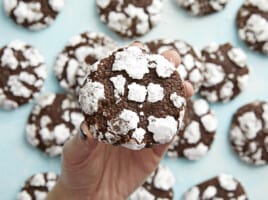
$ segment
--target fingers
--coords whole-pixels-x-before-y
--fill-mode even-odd
[[[153,152],[160,158],[162,158],[168,149],[168,148],[170,144],[171,143],[166,143],[168,144],[157,145],[159,146],[153,147]]]
[[[187,98],[189,98],[194,95],[194,91],[193,87],[191,83],[187,81],[184,81],[185,93]]]
[[[177,51],[173,50],[168,50],[164,52],[161,54],[163,56],[168,60],[173,63],[176,67],[180,65],[181,61],[181,60],[180,56]]]
[[[83,131],[87,125],[84,123],[82,123],[81,126],[81,133],[76,135],[71,139],[64,145],[63,154],[63,161],[68,165],[76,165],[85,160],[95,148],[97,145],[97,141],[93,139],[91,133]]]

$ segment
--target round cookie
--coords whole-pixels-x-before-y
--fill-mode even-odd
[[[238,31],[240,37],[248,46],[251,49],[262,53],[268,55],[268,1],[266,0],[246,0],[238,12],[236,20]]]
[[[241,93],[248,85],[249,69],[247,65],[247,58],[244,52],[239,48],[235,48],[229,43],[222,44],[224,45],[211,44],[206,47],[202,50],[202,54],[204,61],[204,82],[199,91],[201,96],[205,97],[208,101],[213,102],[227,102],[233,99]]]
[[[183,200],[206,200],[211,199],[238,200],[248,200],[248,198],[244,189],[241,183],[236,179],[233,176],[225,174],[220,174],[219,176],[215,177],[197,185],[188,190],[184,195]]]
[[[201,54],[197,50],[187,43],[181,40],[180,40],[179,40],[157,39],[159,40],[153,40],[145,43],[145,48],[147,48],[151,53],[160,54],[167,50],[176,50],[179,54],[181,57],[181,63],[178,67],[177,69],[181,77],[185,80],[187,80],[192,83],[193,87],[194,87],[195,91],[198,91],[203,81],[203,63],[201,58]]]
[[[78,133],[81,122],[84,120],[84,116],[81,111],[78,105],[75,101],[74,98],[69,95],[63,94],[58,94],[48,93],[38,98],[28,119],[28,123],[26,129],[27,139],[29,143],[37,148],[46,154],[50,156],[57,156],[61,154],[64,143],[73,136]]]
[[[49,172],[45,173],[39,173],[35,174],[27,179],[24,184],[24,185],[21,190],[17,196],[17,200],[45,200],[48,194],[52,189],[55,185],[57,181],[58,177],[54,172]]]
[[[159,23],[161,17],[161,13],[163,5],[163,0],[149,0],[145,1],[129,0],[96,0],[97,4],[98,11],[100,16],[100,20],[105,24],[113,31],[123,37],[129,38],[138,37],[143,35],[150,31],[153,27]]]
[[[4,0],[4,7],[5,11],[10,18],[17,24],[34,31],[40,30],[49,26],[56,18],[59,12],[60,12],[64,5],[64,0]]]
[[[174,187],[175,182],[175,178],[171,171],[166,167],[162,165],[159,165],[157,169],[148,177],[144,184],[137,189],[134,193],[132,193],[128,200],[164,200],[162,199],[169,200],[173,200],[174,196],[173,185]]]
[[[18,40],[14,40],[2,48],[0,50],[0,108],[8,110],[17,108],[19,106],[27,103],[37,96],[41,89],[44,83],[47,74],[46,69],[44,62],[44,59],[37,49],[26,43]]]
[[[61,87],[70,93],[77,94],[77,93],[85,78],[87,69],[91,65],[97,61],[107,56],[110,52],[116,48],[116,44],[109,37],[105,35],[100,33],[90,32],[84,32],[84,33],[74,36],[70,39],[68,43],[62,51],[58,56],[54,67],[54,71],[58,80],[59,80]]]
[[[208,15],[213,13],[218,12],[224,9],[229,0],[177,0],[178,4],[183,8],[189,12],[193,15],[200,16]]]
[[[151,147],[157,144],[169,143],[178,132],[182,122],[186,105],[184,85],[172,62],[171,63],[161,55],[145,53],[146,51],[135,46],[130,46],[116,51],[108,57],[99,61],[93,65],[82,88],[80,90],[79,101],[83,110],[86,115],[86,121],[89,129],[95,138],[106,143],[123,146],[132,149],[140,149],[146,147]]]
[[[207,154],[214,140],[215,135],[217,126],[217,120],[215,115],[213,111],[209,108],[209,104],[205,100],[201,99],[187,101],[187,106],[184,119],[184,125],[169,147],[167,154],[170,157],[184,157],[190,160],[197,160],[201,158]]]
[[[233,117],[232,122],[230,134],[231,145],[235,151],[244,162],[256,165],[263,165],[268,163],[268,103],[263,101],[256,101],[251,103],[250,103],[243,106],[237,110]]]

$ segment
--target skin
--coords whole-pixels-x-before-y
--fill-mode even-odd
[[[85,123],[81,123],[81,130],[83,134],[74,137],[65,144],[62,157],[62,166],[60,178],[53,190],[49,194],[47,200],[108,200],[124,200],[143,183],[150,174],[155,170],[162,159],[169,145],[170,144],[159,145],[153,148],[149,148],[135,151],[121,147],[117,147],[99,142],[93,138]],[[163,53],[162,55],[177,66],[181,63],[180,57],[176,51],[170,50]],[[186,96],[191,97],[194,91],[190,83],[184,81]],[[131,44],[143,48],[141,43],[136,42]]]

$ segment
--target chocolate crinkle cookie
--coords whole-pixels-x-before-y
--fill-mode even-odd
[[[129,38],[138,37],[143,35],[150,31],[153,27],[159,23],[161,17],[161,13],[163,5],[163,0],[148,0],[144,1],[130,0],[96,0],[97,4],[98,11],[100,16],[100,20],[108,26],[112,30],[116,33],[123,37]]]
[[[48,27],[56,18],[58,14],[62,9],[64,5],[64,0],[4,0],[4,8],[8,16],[16,23],[24,27],[35,31],[38,30]]]
[[[174,187],[175,182],[175,178],[171,171],[166,166],[160,165],[159,165],[157,169],[149,176],[142,186],[141,186],[127,199],[130,200],[173,200],[174,196],[173,185]]]
[[[29,178],[25,181],[24,185],[21,190],[17,196],[17,200],[46,200],[48,193],[52,190],[56,183],[59,177],[53,172],[48,172],[46,173],[39,173],[35,174]]]
[[[268,103],[263,101],[256,101],[251,103],[250,103],[243,106],[237,110],[233,117],[232,122],[231,128],[230,135],[231,144],[233,148],[238,155],[244,162],[255,165],[263,165],[268,163]]]
[[[195,100],[187,100],[187,107],[185,112],[184,123],[182,128],[169,147],[167,154],[170,157],[184,157],[190,160],[197,160],[201,158],[207,154],[213,143],[217,127],[217,119],[214,113],[210,108],[208,103],[202,99]]]
[[[158,39],[157,40],[153,40],[145,43],[144,45],[146,49],[148,49],[151,53],[160,54],[167,50],[174,50],[178,52],[181,58],[181,63],[177,68],[178,71],[182,79],[189,81],[193,86],[195,91],[198,91],[203,81],[203,63],[202,61],[200,52],[193,47],[189,44],[184,41],[180,40]]]
[[[248,46],[251,49],[262,53],[268,55],[268,1],[266,0],[246,0],[238,12],[236,20],[238,31],[240,37]]]
[[[32,145],[51,157],[57,156],[62,153],[63,146],[65,142],[78,133],[81,122],[84,120],[84,116],[77,103],[72,96],[64,94],[59,94],[47,93],[37,99],[32,111],[29,117],[28,122],[26,129],[26,134],[28,142]]]
[[[201,16],[208,15],[213,13],[218,12],[224,9],[229,0],[177,0],[178,4],[183,8],[189,12],[193,15]]]
[[[56,76],[59,81],[62,88],[71,93],[77,95],[81,86],[85,79],[89,66],[93,64],[97,61],[107,56],[111,51],[115,50],[116,46],[117,46],[113,40],[107,36],[101,33],[91,32],[85,32],[78,35],[71,37],[68,43],[62,51],[58,56],[54,67],[54,71]]]
[[[208,200],[212,199],[227,200],[248,200],[248,198],[244,189],[241,183],[231,175],[224,174],[220,174],[220,175],[208,180],[193,187],[186,192],[183,198],[183,200]]]
[[[204,97],[211,102],[227,102],[233,99],[239,95],[243,90],[245,90],[248,84],[249,73],[249,69],[247,65],[247,58],[244,52],[239,48],[233,47],[230,43],[226,43],[222,45],[219,45],[214,43],[209,45],[202,50],[202,54],[204,61],[204,80],[203,84],[200,89],[199,94]]]
[[[0,108],[8,110],[14,109],[21,105],[26,104],[38,95],[43,86],[47,74],[43,56],[40,53],[37,49],[26,43],[18,40],[14,40],[2,48],[0,50]]]
[[[161,55],[145,53],[146,51],[135,46],[121,48],[108,57],[94,64],[88,74],[87,78],[80,91],[79,101],[83,110],[86,115],[86,123],[93,136],[99,140],[110,144],[123,146],[132,149],[140,149],[146,147],[151,147],[156,144],[162,144],[170,142],[178,132],[182,122],[186,105],[185,90],[183,83],[173,63],[171,63]]]

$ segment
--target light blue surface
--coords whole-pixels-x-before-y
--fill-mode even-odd
[[[246,189],[251,200],[268,200],[268,167],[251,167],[241,162],[233,153],[230,147],[228,139],[228,130],[231,117],[235,110],[242,105],[255,99],[268,100],[268,57],[263,56],[248,50],[244,44],[237,37],[234,20],[237,10],[244,0],[231,0],[226,9],[222,12],[217,14],[202,18],[191,17],[176,5],[175,0],[167,0],[164,11],[161,24],[141,40],[157,38],[178,38],[183,39],[200,48],[205,45],[213,41],[221,43],[229,41],[235,45],[243,48],[248,55],[248,61],[251,71],[249,88],[233,101],[227,104],[213,105],[219,120],[219,126],[215,142],[212,149],[208,155],[200,161],[196,162],[191,162],[184,160],[174,160],[166,159],[162,162],[167,164],[172,170],[176,177],[175,195],[175,199],[180,199],[181,195],[191,186],[215,175],[222,172],[232,174],[243,182]],[[66,43],[69,37],[87,30],[104,32],[113,38],[121,44],[126,44],[131,41],[124,41],[111,32],[98,20],[98,16],[96,12],[94,0],[66,0],[66,5],[56,21],[51,27],[40,32],[33,33],[17,26],[5,15],[2,9],[0,9],[0,46],[4,45],[8,42],[14,39],[20,39],[32,44],[40,50],[46,59],[47,66],[49,73],[43,92],[50,91],[60,91],[58,84],[52,72],[53,63],[57,54],[63,47]],[[1,132],[0,157],[0,200],[7,200],[14,199],[25,179],[33,173],[52,170],[58,172],[60,168],[60,158],[48,158],[27,144],[25,140],[25,126],[27,119],[32,107],[31,103],[14,111],[8,112],[4,111],[0,111],[0,128]]]

